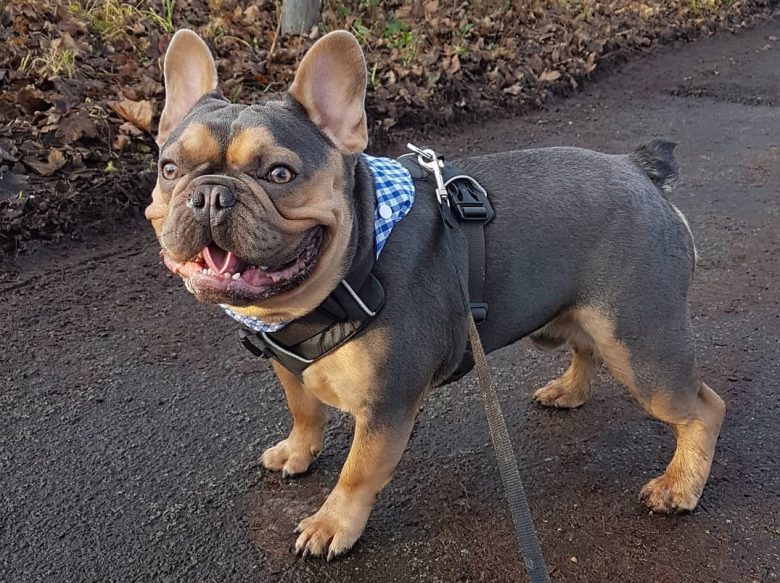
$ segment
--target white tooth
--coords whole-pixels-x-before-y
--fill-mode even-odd
[[[232,278],[233,280],[237,280],[240,279],[241,275],[241,273],[237,272],[233,274]]]
[[[261,265],[260,267],[259,265],[259,269],[263,271],[267,271],[269,268],[270,267],[266,266]]]
[[[231,277],[231,274],[228,272],[227,272],[223,274],[223,278],[228,279],[232,278]]]

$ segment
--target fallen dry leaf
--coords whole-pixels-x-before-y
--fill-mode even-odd
[[[121,118],[146,131],[151,132],[152,121],[153,117],[153,110],[151,102],[147,100],[137,101],[126,100],[108,102],[111,109],[118,114]]]
[[[69,115],[61,120],[55,134],[60,141],[66,144],[70,144],[84,138],[88,138],[93,139],[98,137],[98,130],[96,124],[85,111],[78,111]]]
[[[42,176],[49,176],[61,168],[66,164],[66,158],[60,150],[56,149],[52,149],[49,154],[46,162],[33,159],[25,158],[24,163]]]
[[[129,122],[125,122],[119,126],[119,132],[130,136],[137,137],[143,135],[143,132],[134,124]]]
[[[540,81],[547,82],[551,82],[557,80],[561,77],[561,72],[554,70],[545,70],[539,77]]]
[[[39,111],[46,111],[53,105],[44,98],[44,93],[32,86],[27,86],[16,93],[16,102],[27,115],[32,115]]]

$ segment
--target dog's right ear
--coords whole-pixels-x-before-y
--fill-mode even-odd
[[[366,63],[361,47],[353,35],[345,31],[334,31],[325,35],[314,44],[305,55],[297,71],[289,93],[305,110],[310,119],[328,135],[340,150],[351,153],[360,153],[365,149],[368,141],[366,116],[364,106],[367,81]]]
[[[161,146],[166,140],[171,131],[178,126],[181,121],[201,97],[217,88],[217,70],[211,51],[203,40],[193,30],[181,29],[173,36],[165,55],[163,68],[166,98],[165,105],[160,119],[157,143]]]

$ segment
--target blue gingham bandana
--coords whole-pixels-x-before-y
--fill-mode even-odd
[[[371,171],[374,181],[374,188],[376,199],[374,223],[375,245],[375,253],[378,258],[395,225],[403,219],[412,207],[415,193],[411,175],[397,160],[370,156],[363,153],[361,157]],[[245,326],[257,332],[275,332],[285,327],[288,322],[272,323],[266,323],[256,318],[241,315],[222,305],[223,310],[230,316]]]

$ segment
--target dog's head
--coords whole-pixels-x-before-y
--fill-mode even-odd
[[[181,30],[174,35],[164,59],[166,100],[157,137],[159,148],[158,180],[146,215],[157,233],[166,267],[183,278],[187,287],[200,301],[230,305],[238,312],[272,321],[297,318],[318,306],[345,275],[355,214],[351,195],[356,157],[368,144],[364,104],[367,74],[363,54],[355,38],[345,31],[333,32],[323,37],[306,54],[284,99],[260,105],[232,105],[217,92],[216,65],[206,43],[193,31]]]

